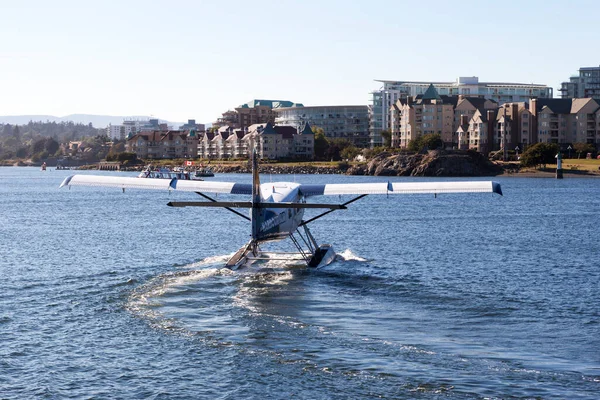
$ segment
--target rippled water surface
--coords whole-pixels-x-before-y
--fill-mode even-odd
[[[47,398],[189,399],[294,398],[319,399],[381,398],[409,399],[532,398],[594,399],[600,397],[600,179],[496,178],[502,183],[505,197],[488,194],[428,196],[370,196],[313,223],[312,231],[319,241],[332,243],[340,255],[333,264],[316,272],[282,260],[235,272],[221,268],[229,256],[249,239],[248,222],[222,209],[176,209],[164,206],[171,199],[196,200],[195,194],[89,188],[57,189],[69,171],[40,171],[34,168],[0,168],[0,399]],[[307,175],[262,177],[263,181],[292,180],[305,183],[382,181],[386,178]],[[217,175],[216,180],[249,181],[250,175]],[[277,248],[291,249],[285,242]]]

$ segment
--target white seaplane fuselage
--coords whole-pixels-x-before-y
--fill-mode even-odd
[[[261,209],[258,226],[259,230],[257,239],[264,241],[284,239],[297,230],[303,219],[304,213],[304,208],[269,208],[267,203],[299,203],[304,201],[304,197],[299,192],[299,184],[295,183],[281,182],[265,184],[261,184],[261,201],[266,208]]]

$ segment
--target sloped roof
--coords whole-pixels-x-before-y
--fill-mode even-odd
[[[264,129],[266,125],[265,123],[259,123],[257,124],[253,124],[249,126],[248,127],[248,132],[255,132],[262,131],[262,129]]]
[[[458,103],[459,98],[456,96],[440,95],[440,99],[441,98],[443,104],[452,104],[455,108]]]
[[[267,123],[261,133],[264,134],[278,134],[278,132],[276,131],[271,123]]]
[[[571,113],[578,113],[579,111],[593,100],[592,98],[573,98],[572,101]]]
[[[175,139],[176,138],[187,139],[187,134],[181,132],[183,131],[167,131],[166,133],[162,132],[163,133],[161,136],[160,140],[163,141],[171,141]]]
[[[468,96],[467,97],[463,97],[460,101],[456,100],[458,101],[456,105],[457,106],[465,102],[467,102],[472,105],[475,109],[482,110],[484,110],[486,102],[490,101],[489,102],[497,104],[497,102],[493,100],[480,97]]]
[[[300,134],[307,134],[314,135],[314,133],[308,121],[304,124],[304,126],[299,133]]]
[[[209,141],[213,139],[215,135],[216,134],[212,131],[207,131],[205,135],[207,140],[209,140]]]
[[[240,129],[238,129],[234,131],[235,137],[236,135],[238,139],[244,138],[243,137],[245,134],[244,130]]]
[[[441,98],[438,93],[434,85],[430,83],[430,85],[423,95],[421,100],[441,100]]]
[[[227,125],[220,127],[218,130],[219,133],[226,132],[230,133],[231,132],[235,129],[234,128]]]
[[[283,125],[277,125],[273,127],[276,132],[282,135],[283,138],[288,139],[292,139],[295,134],[297,134],[297,130],[293,126]]]
[[[554,113],[559,114],[568,114],[571,112],[572,104],[572,99],[556,99],[538,98],[536,101],[536,111],[539,112],[545,107],[546,107]]]
[[[272,100],[254,99],[247,103],[241,105],[237,108],[253,108],[259,106],[267,106],[271,108],[291,107],[296,106],[303,106],[299,103],[294,103],[290,101]]]

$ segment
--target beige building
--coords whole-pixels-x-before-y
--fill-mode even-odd
[[[414,101],[412,97],[398,100],[391,108],[391,131],[392,147],[406,148],[411,141],[425,134],[439,134],[444,142],[444,143],[449,144],[453,143],[453,126],[455,98],[445,96],[443,97],[438,94],[434,86],[430,85],[429,89],[422,96],[418,96]]]
[[[518,102],[516,103],[505,103],[499,108],[497,113],[494,137],[493,149],[503,149],[512,150],[523,151],[531,144],[536,142],[535,130],[531,122],[531,114],[529,111],[528,104],[524,102]]]
[[[580,143],[586,143],[596,145],[600,144],[600,106],[598,102],[591,98],[574,98],[572,99],[531,99],[530,110],[534,124],[537,128],[537,134],[536,141],[561,144]]]
[[[126,147],[127,151],[136,153],[137,157],[143,159],[163,159],[186,158],[195,158],[198,153],[198,137],[194,131],[153,131],[149,132],[138,133],[132,136],[127,140]]]
[[[260,158],[265,159],[312,159],[314,155],[314,134],[309,124],[305,124],[301,129],[283,125],[275,126],[269,123],[253,124],[244,130],[227,127],[221,127],[215,132],[206,132],[199,138],[198,153],[199,158],[217,159],[240,158],[248,158],[253,148],[257,148]]]
[[[268,123],[275,124],[276,112],[279,108],[290,107],[302,107],[302,104],[296,104],[290,101],[274,100],[253,100],[234,109],[238,115],[237,127],[244,129],[252,125],[257,124]]]
[[[462,124],[457,130],[458,142],[459,149],[471,149],[486,154],[494,149],[494,136],[496,120],[496,110],[482,110],[478,109],[469,121],[465,132],[463,132],[465,129]],[[467,118],[464,118],[463,123]]]

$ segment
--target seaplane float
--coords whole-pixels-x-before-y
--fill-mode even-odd
[[[295,256],[309,267],[318,268],[331,263],[335,258],[334,248],[328,244],[319,245],[308,228],[308,224],[337,210],[346,209],[348,205],[368,195],[423,194],[472,193],[495,193],[502,195],[500,183],[492,181],[383,182],[373,183],[309,184],[282,182],[261,184],[259,178],[257,153],[254,149],[252,156],[252,183],[243,183],[170,179],[140,179],[133,177],[121,177],[90,175],[73,175],[66,178],[59,187],[84,186],[113,187],[122,188],[168,190],[194,192],[206,200],[202,201],[173,201],[166,205],[173,207],[219,207],[228,210],[249,221],[251,226],[251,239],[230,258],[225,267],[235,269],[250,265],[258,260],[274,260],[274,254],[261,251],[261,244],[289,238],[297,250]],[[339,204],[310,203],[306,200],[315,196],[340,196],[342,195],[355,195],[352,199]],[[214,193],[250,196],[246,201],[219,201],[209,195]],[[304,219],[305,209],[321,209],[323,212],[309,219]],[[235,209],[246,208],[250,211],[248,216]],[[289,259],[289,253],[285,253],[285,259]]]

